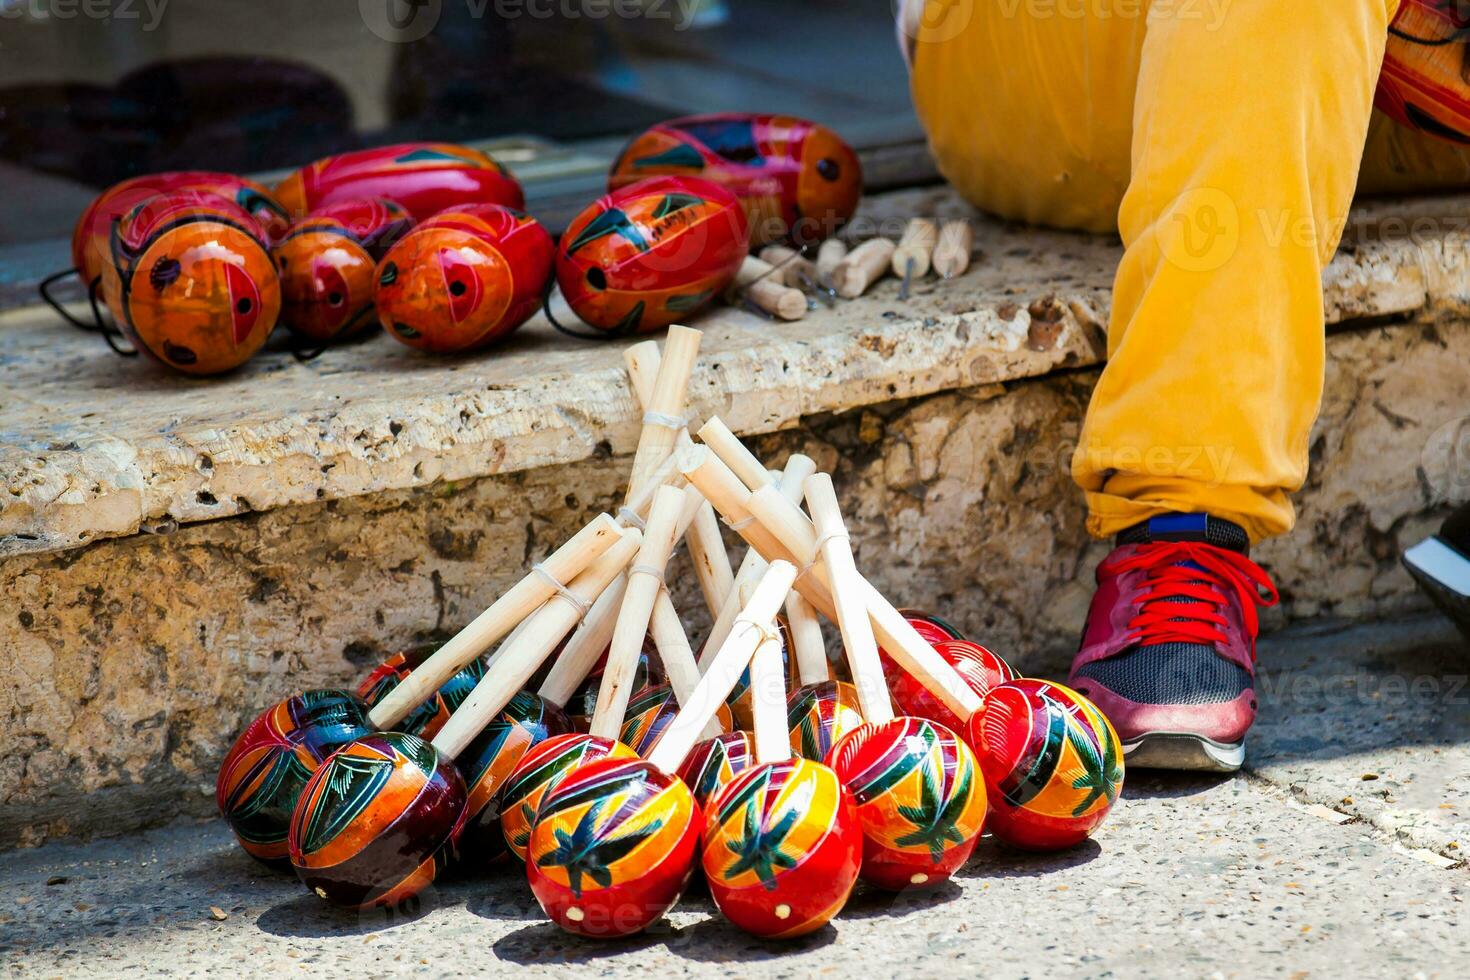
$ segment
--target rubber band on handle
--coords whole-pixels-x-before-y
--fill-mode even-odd
[[[631,508],[625,505],[618,509],[617,516],[619,520],[623,521],[629,526],[635,527],[641,531],[646,529],[646,522]]]
[[[644,564],[635,564],[629,568],[628,574],[631,576],[640,574],[647,575],[655,579],[662,585],[664,584],[664,570],[655,566]]]
[[[585,616],[593,604],[568,588],[558,580],[546,569],[542,563],[537,563],[532,566],[532,572],[553,588],[559,596],[573,605],[578,611],[580,617]]]
[[[653,411],[645,411],[642,420],[644,426],[655,426],[677,430],[687,428],[688,420],[682,417]]]

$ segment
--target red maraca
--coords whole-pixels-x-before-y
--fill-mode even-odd
[[[786,723],[784,673],[778,641],[768,640],[757,648],[749,667],[754,698],[757,765],[739,774],[713,798],[706,809],[701,859],[711,894],[720,910],[738,927],[766,938],[788,938],[806,934],[826,924],[844,906],[856,882],[863,851],[863,839],[856,802],[833,770],[820,762],[793,756]]]
[[[989,827],[996,837],[1018,848],[1048,851],[1071,847],[1089,836],[1103,822],[1121,791],[1124,778],[1124,758],[1119,738],[1108,720],[1090,700],[1060,684],[1029,678],[1000,683],[985,696],[980,710],[969,720],[968,735],[985,772],[991,805]]]
[[[396,726],[469,664],[556,593],[552,582],[571,580],[620,540],[620,526],[608,515],[599,515],[405,678],[369,710],[361,698],[341,690],[310,691],[295,695],[265,710],[244,729],[227,754],[218,775],[216,789],[218,807],[247,853],[267,862],[286,858],[289,820],[307,780],[326,757],[352,740]]]
[[[413,226],[413,219],[400,204],[384,199],[346,201],[314,210],[273,241],[272,250],[282,289],[282,322],[296,335],[317,345],[357,334],[375,321],[374,295],[377,284],[377,265],[389,249]]]
[[[601,198],[575,217],[560,240],[556,260],[556,273],[561,292],[575,313],[596,330],[617,336],[654,331],[685,318],[711,302],[731,282],[746,255],[748,244],[746,219],[735,196],[722,186],[695,178],[663,177],[642,181]]]
[[[604,759],[571,771],[550,788],[542,801],[529,842],[526,871],[533,891],[550,918],[569,932],[599,938],[633,934],[663,916],[677,901],[692,874],[702,814],[688,787],[675,775],[760,643],[772,633],[771,624],[795,576],[795,569],[785,562],[772,564],[742,616],[748,626],[732,633],[686,704],[645,762]],[[623,607],[630,618],[620,616],[592,734],[613,732],[626,697],[617,687],[627,682],[647,615],[659,582],[650,575],[632,575]]]
[[[449,209],[427,219],[395,245],[378,265],[376,303],[379,321],[389,334],[406,345],[437,353],[473,350],[498,342],[517,330],[539,307],[551,274],[554,246],[550,236],[534,217],[494,204],[471,204]]]
[[[360,150],[322,158],[287,176],[273,188],[276,198],[292,215],[300,216],[321,207],[347,200],[381,197],[401,203],[416,219],[423,220],[447,208],[471,204],[490,203],[519,209],[524,207],[524,192],[510,172],[487,154],[469,147],[448,143],[414,142]]]
[[[994,687],[1019,676],[1006,661],[982,645],[969,640],[944,639],[930,641],[933,647],[959,674],[977,695],[983,698]],[[895,664],[891,671],[885,671],[893,701],[904,714],[928,719],[944,725],[954,731],[965,731],[965,720],[958,717],[920,681],[905,672]],[[916,625],[922,636],[924,629]]]
[[[292,817],[288,841],[291,859],[300,878],[322,898],[349,907],[396,904],[433,881],[468,821],[478,818],[467,806],[480,780],[504,778],[510,767],[494,764],[501,745],[466,753],[486,726],[492,723],[633,555],[642,537],[635,528],[622,529],[621,539],[534,613],[497,652],[488,673],[430,744],[401,732],[370,736],[345,746],[320,766],[305,787]],[[534,735],[526,721],[535,709],[528,706],[506,718],[507,731],[516,730],[507,740],[523,755]],[[480,806],[488,804],[498,785],[476,795]],[[454,760],[480,769],[462,776]]]

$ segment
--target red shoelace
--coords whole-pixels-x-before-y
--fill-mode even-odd
[[[1225,631],[1229,621],[1222,611],[1233,595],[1242,611],[1253,659],[1258,628],[1257,606],[1270,607],[1280,599],[1266,572],[1244,555],[1200,542],[1161,542],[1139,546],[1131,555],[1105,561],[1100,571],[1106,574],[1121,574],[1138,568],[1145,571],[1146,592],[1139,597],[1139,609],[1130,622],[1129,629],[1136,633],[1138,646],[1172,642],[1224,644],[1228,641]]]

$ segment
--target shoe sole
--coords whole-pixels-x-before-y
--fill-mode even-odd
[[[1243,766],[1245,755],[1244,743],[1221,743],[1196,734],[1159,732],[1142,735],[1135,741],[1123,743],[1126,767],[1134,768],[1231,773],[1238,771]]]

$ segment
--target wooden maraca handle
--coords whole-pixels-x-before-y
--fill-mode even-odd
[[[621,529],[609,515],[601,514],[538,565],[540,569],[525,576],[418,667],[369,712],[368,720],[377,731],[390,730],[416,707],[437,691],[456,673],[502,638],[556,593],[555,582],[566,582],[577,576],[614,546],[621,539]]]
[[[591,603],[622,570],[639,550],[643,535],[635,528],[621,529],[619,541],[533,614],[513,640],[498,652],[493,666],[479,682],[464,703],[454,712],[431,743],[452,758],[456,757],[509,702],[586,612]]]
[[[734,582],[727,551],[712,507],[704,500],[686,536],[690,557],[707,606],[712,616],[716,614]],[[647,405],[652,399],[655,381],[662,360],[655,342],[646,341],[631,346],[623,354],[633,388],[641,404]],[[688,444],[687,430],[676,437],[676,444]]]
[[[723,642],[740,609],[749,599],[755,584],[764,573],[767,562],[760,552],[747,553],[730,595],[716,617],[706,642],[700,665],[705,666]],[[794,454],[788,459],[780,486],[791,488],[784,492],[794,496],[799,494],[802,482],[815,471],[815,463],[806,455]],[[762,468],[759,475],[769,486],[772,482],[769,474]],[[737,525],[736,520],[727,515],[726,519]],[[745,486],[736,482],[742,492]]]
[[[924,640],[901,613],[867,581],[859,576],[854,587],[864,604],[877,639],[899,665],[911,674],[962,718],[967,718],[980,707],[980,698],[951,665]],[[779,494],[766,487],[752,493],[746,505],[749,512],[781,541],[785,552],[791,554],[805,567],[816,559],[817,534],[811,520]],[[810,574],[802,577],[797,586],[820,610],[836,621],[836,609],[831,597],[829,571],[824,562],[817,561]]]
[[[589,729],[591,734],[616,740],[620,731],[656,597],[663,586],[663,575],[674,541],[685,500],[684,491],[663,486],[655,496],[635,563],[628,569],[628,582],[618,615],[593,717]]]
[[[698,331],[675,325],[669,327],[662,358],[649,401],[645,405],[644,424],[633,462],[629,486],[629,496],[645,482],[648,476],[670,453],[675,445],[677,432],[683,425],[688,385],[698,353],[702,334]]]
[[[870,724],[881,724],[894,718],[891,700],[863,595],[859,576],[850,548],[850,544],[830,476],[824,472],[810,476],[805,485],[806,496],[819,538],[821,557],[827,568],[840,631],[864,717]]]
[[[974,234],[973,229],[968,220],[958,219],[945,222],[940,229],[938,241],[933,254],[933,266],[936,273],[946,280],[963,274],[968,269],[972,257]]]
[[[938,228],[935,222],[927,218],[917,217],[910,220],[892,256],[891,265],[893,273],[900,277],[908,276],[916,280],[927,274],[931,266],[933,253],[938,241]]]
[[[772,623],[796,576],[796,568],[790,563],[778,560],[772,562],[737,621],[736,627],[724,642],[687,703],[682,705],[649,755],[647,760],[664,773],[674,773],[699,739],[708,722],[726,700],[747,667],[757,647],[777,634]]]
[[[663,589],[657,597],[650,623],[650,632],[676,701],[681,707],[689,703],[698,685],[701,675],[692,650],[677,611],[667,591]],[[710,720],[701,734],[701,738],[712,738],[722,733],[723,729],[717,716]]]
[[[787,722],[785,676],[782,662],[780,637],[773,631],[756,648],[749,665],[749,682],[752,701],[755,759],[758,764],[765,765],[785,761],[791,758],[790,734]]]
[[[832,284],[840,296],[850,299],[859,297],[873,284],[889,272],[896,245],[886,238],[873,238],[854,249],[837,265],[832,274]]]
[[[693,451],[680,452],[679,469],[722,514],[736,513],[757,518],[754,523],[736,525],[742,537],[769,557],[780,557],[805,568],[812,565],[816,556],[817,535],[810,519],[769,485],[741,494],[731,463],[753,473],[750,462],[730,447],[721,447],[718,439],[705,447],[716,456],[725,448],[729,457],[712,458]],[[863,596],[875,634],[892,657],[962,717],[967,717],[979,707],[979,698],[948,662],[935,651],[878,591],[863,579]],[[834,622],[838,620],[825,565],[817,561],[810,574],[799,577],[796,587],[812,605]],[[708,425],[700,433],[718,430]],[[769,547],[774,537],[778,547]]]

